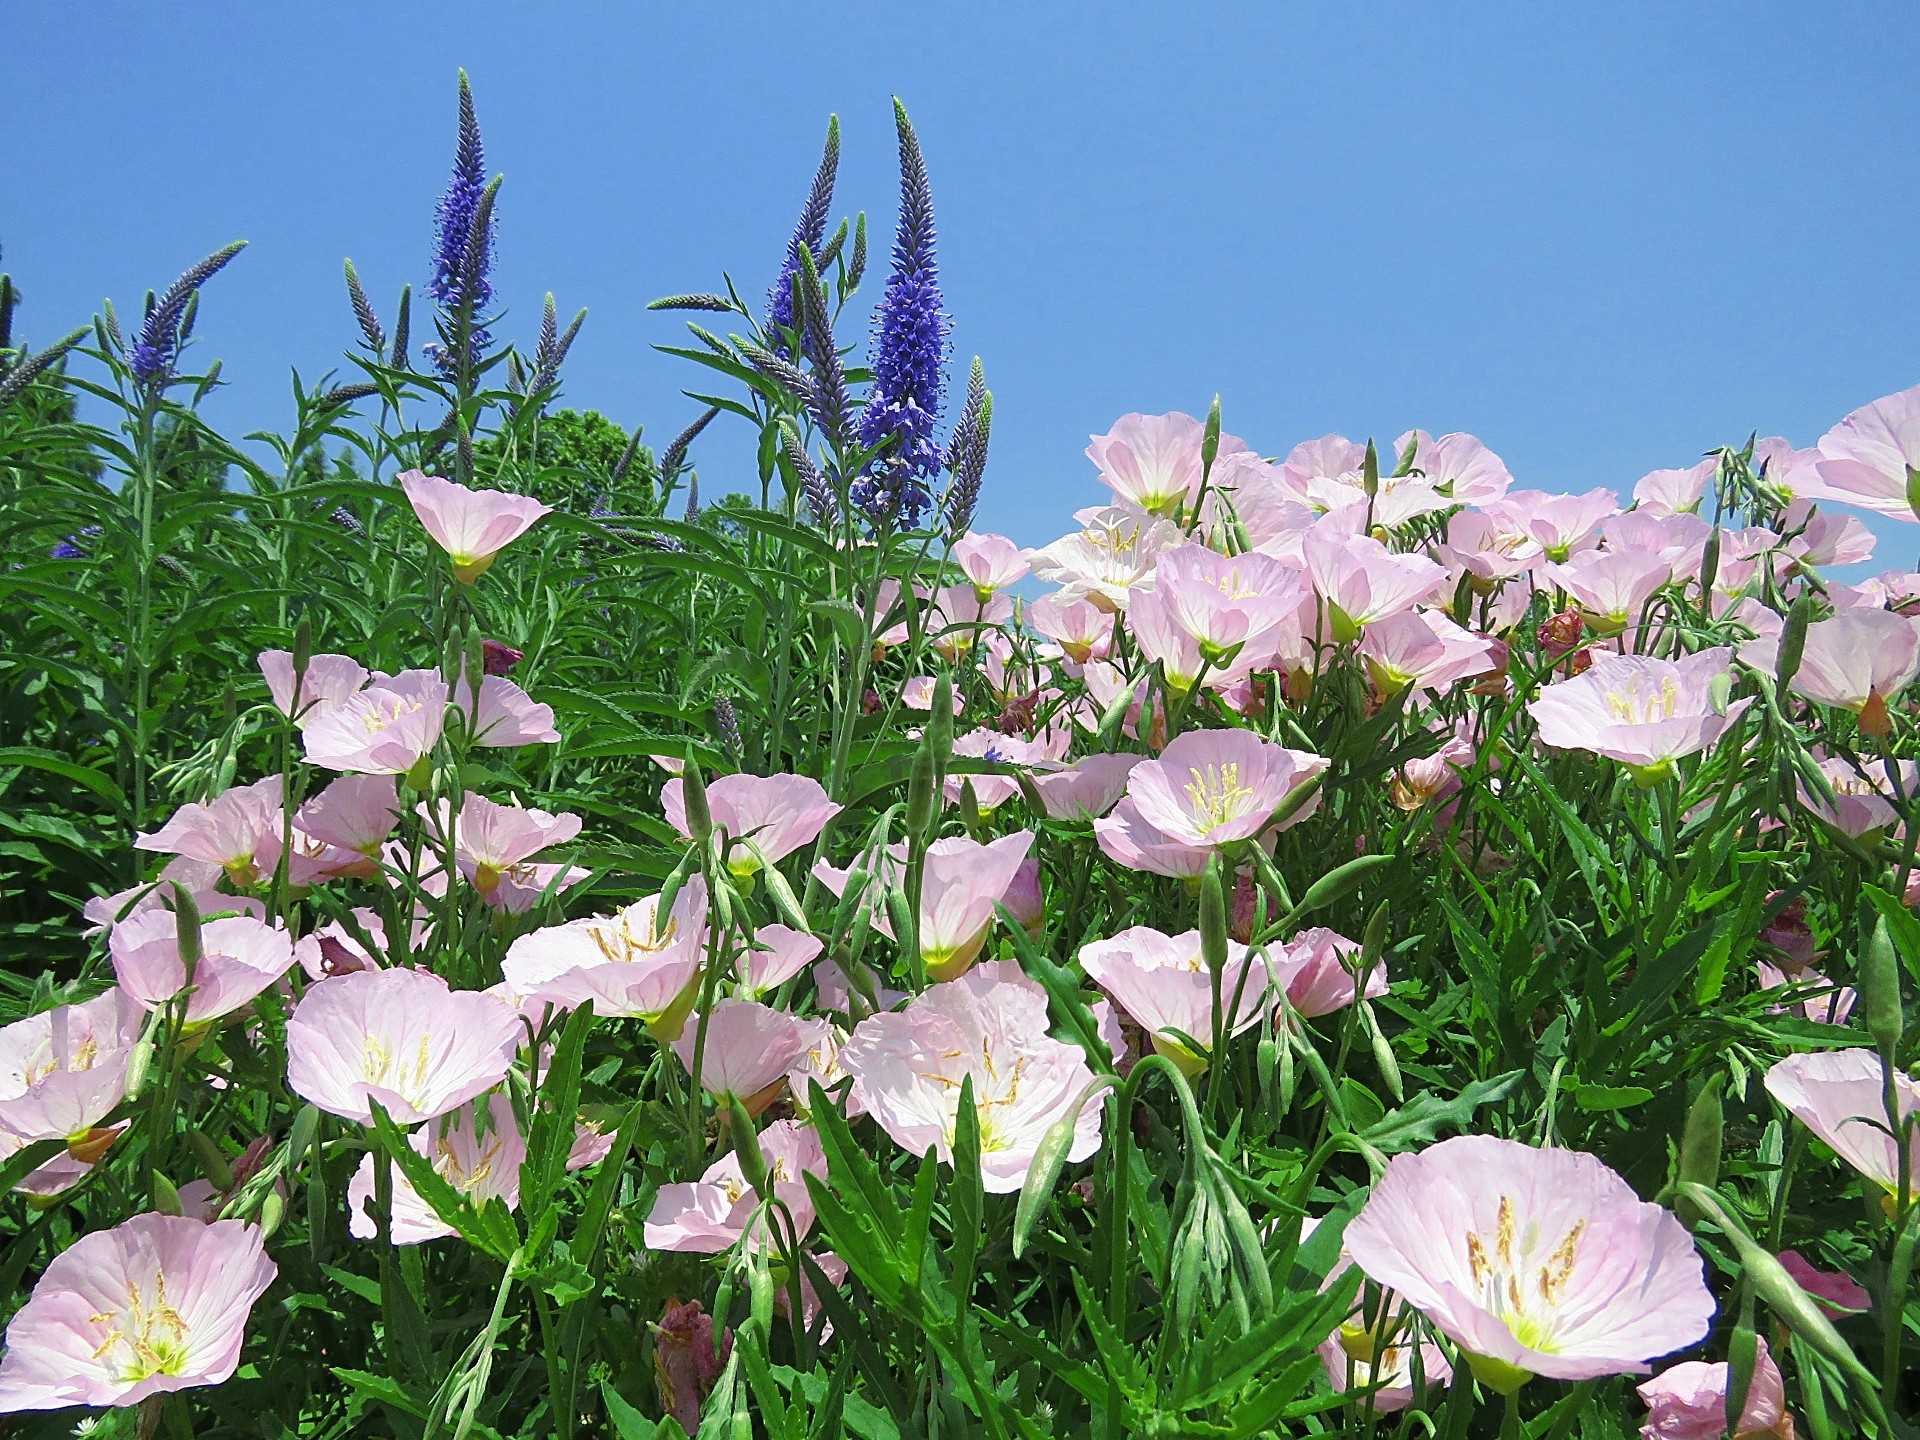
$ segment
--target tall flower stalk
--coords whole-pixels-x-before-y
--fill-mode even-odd
[[[890,274],[874,319],[873,386],[861,415],[858,437],[862,446],[874,452],[867,472],[853,485],[853,500],[874,524],[912,528],[932,503],[928,480],[939,471],[943,455],[933,436],[944,402],[949,323],[939,285],[935,249],[935,227],[929,180],[921,150],[903,103],[894,99],[901,169],[901,202]]]

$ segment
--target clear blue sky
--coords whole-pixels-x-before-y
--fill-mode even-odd
[[[1200,412],[1219,390],[1228,428],[1270,453],[1330,430],[1391,438],[1410,425],[1478,433],[1529,487],[1618,487],[1756,429],[1808,444],[1850,407],[1920,381],[1920,16],[1909,3],[1018,5],[829,4],[67,4],[17,0],[6,26],[7,163],[0,171],[0,244],[28,299],[21,319],[34,339],[64,333],[111,295],[124,311],[222,241],[246,237],[252,248],[205,296],[200,330],[232,379],[214,414],[234,430],[286,423],[288,370],[316,378],[354,338],[339,262],[353,256],[387,318],[400,283],[426,276],[433,204],[451,161],[456,66],[471,72],[491,168],[505,173],[499,282],[510,334],[531,338],[543,292],[591,313],[568,370],[566,403],[597,408],[662,443],[694,414],[690,368],[652,351],[682,332],[647,299],[734,280],[763,295],[800,203],[830,110],[846,129],[840,201],[890,233],[897,194],[888,95],[898,91],[914,114],[931,171],[958,362],[981,353],[999,407],[982,522],[1039,544],[1097,496],[1085,438],[1128,410]],[[697,451],[710,490],[751,487],[750,458],[736,432]],[[1882,560],[1910,564],[1918,531],[1892,526]]]

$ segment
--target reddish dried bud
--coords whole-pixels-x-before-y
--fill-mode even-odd
[[[1557,659],[1578,645],[1584,629],[1584,619],[1576,609],[1567,609],[1551,616],[1541,624],[1539,633],[1541,644],[1549,657]]]
[[[1242,872],[1236,878],[1230,901],[1229,917],[1229,932],[1233,940],[1241,944],[1250,944],[1257,910],[1257,897],[1250,873]]]
[[[495,640],[487,639],[482,641],[483,670],[486,675],[503,677],[524,657],[523,652]]]
[[[702,1405],[717,1381],[730,1350],[731,1332],[724,1333],[717,1351],[714,1342],[714,1323],[699,1301],[681,1303],[677,1297],[670,1297],[660,1322],[654,1325],[656,1382],[660,1404],[691,1436],[699,1427]]]
[[[864,694],[862,698],[862,713],[870,715],[876,713],[882,708],[882,700],[876,691],[869,689]]]
[[[1592,666],[1594,657],[1591,647],[1573,652],[1568,658],[1566,664],[1567,673],[1570,678],[1582,674]]]

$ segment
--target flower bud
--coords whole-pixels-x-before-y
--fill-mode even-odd
[[[1904,1029],[1903,1005],[1900,990],[1900,966],[1885,918],[1877,918],[1861,964],[1860,987],[1867,1030],[1883,1056],[1891,1057],[1898,1046]]]

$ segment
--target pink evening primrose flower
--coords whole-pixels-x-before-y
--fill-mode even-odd
[[[842,807],[829,799],[823,786],[810,777],[787,774],[768,776],[736,774],[717,777],[706,784],[708,804],[713,825],[726,831],[731,843],[728,858],[729,869],[741,877],[757,873],[763,860],[774,864],[814,841]],[[661,789],[662,813],[678,834],[691,839],[686,816],[683,781],[675,777]]]
[[[708,892],[697,875],[682,887],[664,921],[659,914],[660,895],[648,896],[612,916],[597,916],[531,931],[512,942],[501,965],[506,986],[517,1006],[537,1014],[541,1005],[569,1008],[591,1001],[598,1016],[640,1018],[671,1040],[684,1018],[703,960],[708,928]]]
[[[448,554],[457,581],[470,585],[489,568],[497,554],[552,509],[529,497],[502,491],[474,490],[416,470],[402,473],[397,479],[427,534]]]
[[[1115,621],[1112,614],[1087,600],[1066,600],[1051,596],[1036,601],[1027,608],[1025,619],[1033,630],[1060,646],[1065,657],[1076,665],[1082,665],[1090,660],[1105,658],[1110,649]]]
[[[1158,560],[1154,591],[1172,622],[1190,637],[1210,664],[1220,665],[1229,652],[1259,651],[1261,641],[1296,613],[1307,589],[1300,572],[1269,556],[1253,553],[1228,557],[1202,545],[1192,544],[1165,551]]]
[[[752,1000],[722,999],[706,1017],[691,1016],[671,1047],[691,1075],[698,1061],[697,1083],[713,1097],[736,1096],[751,1114],[765,1108],[777,1095],[787,1074],[830,1028],[825,1020],[804,1020]]]
[[[1503,460],[1474,435],[1453,431],[1435,438],[1422,429],[1400,435],[1394,449],[1404,455],[1410,443],[1414,445],[1412,464],[1440,494],[1455,504],[1483,506],[1505,497],[1513,480]]]
[[[1574,551],[1590,546],[1601,524],[1618,511],[1617,501],[1613,491],[1598,488],[1578,495],[1528,491],[1511,492],[1500,501],[1487,506],[1484,511],[1499,524],[1516,528],[1539,544],[1549,560],[1564,562]]]
[[[1872,1308],[1871,1294],[1845,1273],[1822,1271],[1812,1265],[1796,1250],[1785,1250],[1776,1257],[1797,1285],[1815,1300],[1830,1318],[1840,1318],[1851,1313],[1863,1313]]]
[[[1645,656],[1605,656],[1576,678],[1547,685],[1527,708],[1537,723],[1541,741],[1556,748],[1589,751],[1627,764],[1641,784],[1652,784],[1670,773],[1675,760],[1711,748],[1751,702],[1750,698],[1728,703],[1730,648],[1720,646],[1674,661]]]
[[[1377,962],[1360,985],[1355,975],[1361,945],[1323,926],[1299,931],[1274,958],[1275,969],[1292,1011],[1306,1018],[1316,1018],[1343,1009],[1359,999],[1374,999],[1389,993],[1385,962]]]
[[[1358,647],[1376,689],[1387,696],[1410,685],[1439,691],[1466,677],[1481,675],[1497,665],[1501,651],[1495,641],[1469,631],[1435,611],[1415,610],[1388,617],[1366,627]]]
[[[326,1112],[366,1124],[372,1119],[371,1103],[378,1102],[398,1125],[409,1125],[442,1115],[496,1087],[507,1075],[524,1036],[521,1020],[503,1000],[488,992],[452,990],[443,979],[427,971],[399,968],[358,971],[320,981],[307,991],[287,1023],[288,1086]]]
[[[236,886],[250,885],[261,876],[255,855],[269,840],[277,846],[283,822],[282,806],[283,778],[274,774],[250,785],[232,787],[205,804],[191,803],[181,806],[159,831],[136,835],[134,848],[192,858],[221,866]]]
[[[1247,730],[1191,730],[1174,739],[1156,760],[1144,761],[1132,770],[1126,792],[1142,819],[1168,839],[1188,846],[1215,848],[1257,836],[1272,824],[1274,813],[1291,794],[1320,775],[1329,763],[1326,758],[1266,742]],[[1294,812],[1281,828],[1297,823],[1313,812],[1311,803]]]
[[[328,653],[310,655],[305,672],[295,673],[291,651],[269,650],[258,655],[258,665],[266,681],[274,707],[303,729],[357,694],[371,677],[367,669],[347,655]]]
[[[1848,710],[1860,718],[1860,728],[1869,735],[1883,736],[1891,732],[1888,706],[1920,673],[1920,621],[1884,608],[1847,608],[1807,626],[1801,661],[1788,686],[1795,693],[1818,703]],[[1740,659],[1768,673],[1777,673],[1779,642],[1778,635],[1758,638],[1741,647]]]
[[[1203,478],[1202,447],[1206,426],[1187,414],[1177,412],[1153,416],[1135,413],[1122,416],[1104,436],[1091,436],[1086,455],[1100,467],[1100,478],[1120,500],[1153,514],[1172,515],[1197,497]],[[1230,453],[1247,449],[1244,443],[1229,435],[1220,436],[1219,452]]]
[[[442,734],[450,688],[435,671],[413,670],[376,682],[306,726],[304,733],[305,759],[321,767],[343,772],[404,775],[415,770],[433,750]]]
[[[294,963],[293,942],[287,932],[244,914],[206,921],[200,926],[201,955],[195,964],[185,1014],[188,1025],[215,1020],[246,1006],[290,969]],[[115,927],[109,936],[109,951],[119,986],[147,1010],[159,1009],[175,999],[189,984],[186,969],[180,955],[176,917],[170,910],[144,910]]]
[[[1593,1156],[1485,1136],[1462,1136],[1392,1159],[1344,1237],[1354,1262],[1374,1280],[1393,1289],[1463,1350],[1480,1380],[1507,1394],[1533,1374],[1569,1381],[1647,1371],[1647,1361],[1691,1345],[1707,1335],[1715,1309],[1692,1238],[1670,1212],[1641,1200],[1627,1183]]]
[[[1818,441],[1818,459],[1793,474],[1792,487],[1798,496],[1849,504],[1904,521],[1920,521],[1920,484],[1916,484],[1916,467],[1920,467],[1920,390],[1919,386],[1877,400],[1848,414]]]
[[[643,1231],[644,1245],[650,1250],[718,1254],[729,1250],[744,1237],[752,1249],[803,1241],[812,1228],[817,1214],[804,1178],[808,1173],[825,1179],[828,1167],[818,1132],[791,1120],[780,1120],[759,1133],[758,1142],[772,1194],[765,1203],[747,1182],[737,1154],[731,1151],[706,1169],[697,1183],[669,1184],[660,1188]],[[764,1202],[770,1211],[775,1200],[785,1207],[788,1215],[776,1221],[761,1213]]]
[[[551,706],[533,700],[520,686],[502,676],[482,675],[476,696],[473,686],[463,679],[451,685],[451,699],[464,716],[474,744],[488,748],[509,748],[532,744],[556,744],[560,739]]]
[[[81,1406],[131,1406],[153,1395],[224,1382],[237,1369],[250,1311],[275,1278],[277,1267],[265,1255],[261,1228],[238,1219],[214,1222],[150,1213],[81,1237],[49,1263],[29,1298],[8,1324],[6,1354],[0,1362],[0,1414]]]
[[[839,1065],[854,1078],[857,1096],[886,1133],[905,1150],[918,1156],[932,1146],[939,1158],[951,1164],[962,1080],[969,1079],[978,1126],[982,1184],[990,1194],[1019,1191],[1040,1145],[1056,1122],[1080,1106],[1066,1160],[1075,1163],[1093,1154],[1100,1145],[1101,1106],[1090,1097],[1095,1080],[1081,1048],[1051,1039],[1046,994],[1011,962],[997,961],[980,965],[960,979],[934,985],[900,1011],[872,1015],[861,1021],[838,1053]]]
[[[1614,634],[1639,620],[1647,603],[1673,579],[1671,564],[1659,555],[1627,550],[1623,551],[1582,551],[1564,563],[1546,565],[1544,575],[1546,582],[1566,592],[1601,634]]]
[[[1369,535],[1344,533],[1331,519],[1314,528],[1304,541],[1305,563],[1315,591],[1327,603],[1333,640],[1350,642],[1370,623],[1407,611],[1432,597],[1446,581],[1446,570],[1425,554],[1395,553]]]
[[[1726,1425],[1731,1375],[1729,1363],[1685,1362],[1669,1367],[1636,1388],[1650,1413],[1639,1434],[1646,1440],[1744,1440],[1794,1440],[1794,1425],[1786,1404],[1783,1377],[1763,1337],[1758,1339],[1754,1366],[1737,1423],[1730,1433]]]
[[[1892,1209],[1899,1180],[1899,1148],[1889,1130],[1884,1098],[1885,1074],[1879,1056],[1869,1048],[1794,1054],[1775,1064],[1764,1077],[1767,1092],[1855,1170],[1887,1193],[1882,1201]],[[1891,1077],[1902,1121],[1920,1109],[1920,1084],[1897,1069]],[[1911,1131],[1907,1142],[1910,1183],[1920,1183],[1920,1131]]]
[[[1662,469],[1649,472],[1632,489],[1637,509],[1658,516],[1696,512],[1707,489],[1718,472],[1719,456],[1713,455],[1688,468]]]
[[[0,1028],[0,1159],[37,1140],[63,1138],[84,1157],[111,1142],[96,1129],[125,1098],[128,1064],[146,1018],[142,1009],[117,988],[86,1002],[42,1012]]]
[[[800,973],[823,953],[824,942],[818,937],[782,924],[760,925],[754,932],[750,943],[740,953],[736,969],[743,989],[749,996],[774,989]]]
[[[319,794],[302,805],[295,818],[296,829],[318,842],[361,857],[366,861],[365,874],[369,877],[376,871],[372,862],[398,823],[400,808],[394,774],[346,774],[327,785]]]
[[[1028,552],[1006,536],[988,533],[968,533],[953,544],[952,558],[983,600],[1024,578],[1029,570]]]
[[[496,1091],[484,1103],[465,1104],[415,1130],[408,1142],[470,1204],[478,1208],[497,1198],[511,1211],[518,1207],[521,1166],[527,1151],[509,1096]],[[454,1235],[458,1232],[435,1212],[396,1166],[392,1172],[391,1243],[409,1245]],[[367,1206],[375,1194],[374,1155],[364,1155],[348,1185],[349,1233],[360,1239],[375,1239],[379,1229]],[[392,1164],[383,1154],[379,1163]],[[477,1116],[484,1112],[484,1126]]]
[[[1095,842],[1108,858],[1127,869],[1185,879],[1196,878],[1205,871],[1214,852],[1210,846],[1188,844],[1167,835],[1145,821],[1132,798],[1122,798],[1107,815],[1094,821]]]
[[[482,895],[491,895],[499,886],[503,876],[544,849],[572,840],[580,832],[581,818],[568,812],[556,815],[540,810],[495,803],[473,793],[466,794],[453,826],[453,845],[457,868]]]
[[[1084,757],[1069,768],[1036,774],[1034,783],[1048,817],[1055,820],[1092,821],[1110,812],[1125,792],[1128,777],[1142,757],[1130,754],[1099,753]]]
[[[997,914],[995,906],[1003,901],[1035,839],[1031,831],[1022,830],[984,844],[960,836],[936,840],[928,847],[922,879],[918,937],[921,956],[934,980],[951,980],[964,972],[980,952]]]
[[[1155,1049],[1191,1077],[1205,1070],[1221,1039],[1215,1034],[1212,981],[1202,956],[1198,929],[1172,937],[1146,926],[1135,926],[1081,947],[1080,966],[1147,1034]],[[1220,1007],[1229,1038],[1257,1025],[1269,1007],[1267,973],[1244,944],[1228,941],[1228,959],[1220,980]]]
[[[1158,553],[1185,542],[1185,533],[1170,521],[1141,516],[1137,511],[1111,507],[1081,513],[1082,529],[1032,553],[1033,574],[1040,580],[1062,587],[1055,599],[1062,604],[1084,601],[1109,612],[1126,611],[1136,590],[1150,588]]]

